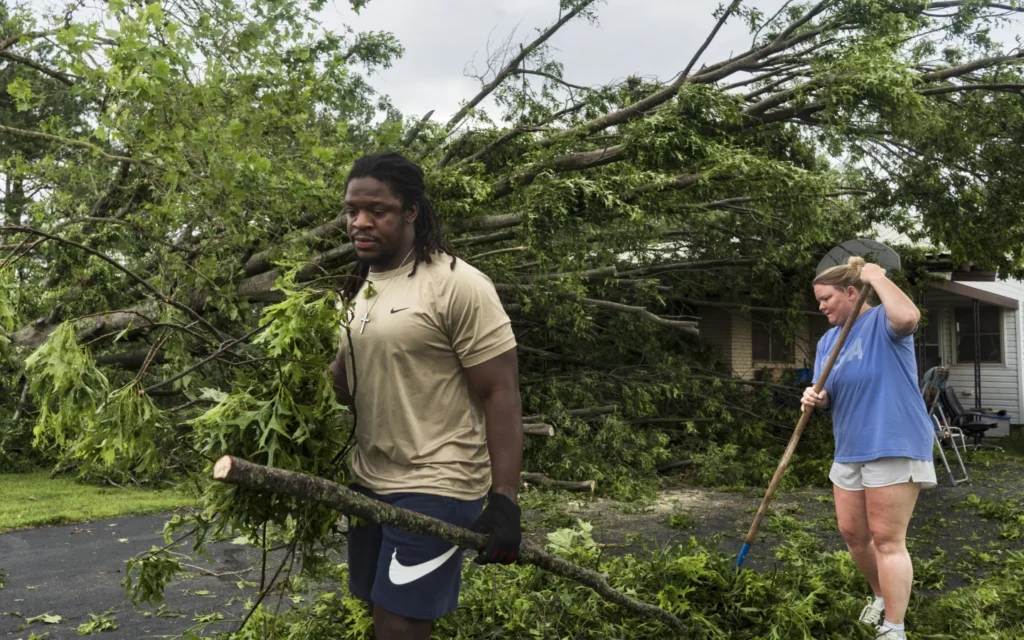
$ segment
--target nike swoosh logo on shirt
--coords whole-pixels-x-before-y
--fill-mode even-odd
[[[408,566],[402,565],[397,559],[397,549],[393,551],[391,562],[389,566],[389,578],[392,583],[396,585],[404,585],[415,581],[425,576],[443,565],[447,560],[453,556],[458,549],[458,546],[453,546],[450,550],[440,556],[416,565]]]
[[[408,309],[407,306],[406,308],[402,308],[398,309],[392,308],[391,312],[392,314],[397,313],[404,310]]]

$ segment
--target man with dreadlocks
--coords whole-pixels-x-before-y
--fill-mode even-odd
[[[517,504],[523,437],[515,336],[489,277],[457,258],[445,242],[438,219],[426,195],[422,168],[396,153],[366,155],[355,162],[347,179],[344,210],[349,234],[358,261],[341,294],[348,310],[338,355],[330,368],[339,401],[352,407],[356,428],[351,460],[356,490],[376,499],[488,534],[488,547],[475,558],[476,563],[512,563],[517,557],[521,539],[520,510]],[[462,551],[436,538],[403,532],[371,522],[352,527],[349,534],[350,591],[371,604],[377,640],[429,640],[433,621],[457,608]]]

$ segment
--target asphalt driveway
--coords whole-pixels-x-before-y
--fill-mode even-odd
[[[168,585],[162,607],[134,607],[126,598],[122,583],[127,559],[154,547],[164,547],[163,526],[170,516],[164,514],[119,518],[72,525],[48,527],[0,534],[0,567],[7,573],[6,588],[0,591],[0,640],[28,639],[32,633],[53,640],[78,638],[78,626],[90,621],[90,615],[113,609],[109,616],[119,628],[95,635],[105,640],[137,640],[145,638],[174,636],[193,626],[205,615],[220,611],[226,618],[235,618],[244,613],[245,600],[259,589],[250,583],[259,583],[259,571],[249,569],[259,561],[259,551],[253,547],[225,542],[213,545],[212,559],[182,559],[188,563],[220,575],[216,576],[193,569],[187,579],[175,580]],[[222,622],[207,628],[208,632],[231,629],[234,624]],[[41,618],[27,624],[29,619],[44,615],[60,617],[58,622],[48,623]],[[238,586],[243,579],[251,584]],[[190,551],[187,545],[179,551]]]

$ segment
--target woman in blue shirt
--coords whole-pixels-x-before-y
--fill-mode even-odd
[[[821,311],[833,326],[818,342],[815,369],[816,381],[863,286],[872,286],[882,306],[863,305],[820,395],[811,386],[804,391],[802,404],[832,411],[836,449],[831,471],[839,529],[859,569],[871,585],[875,596],[861,613],[860,621],[878,626],[877,639],[904,640],[904,618],[911,591],[914,570],[905,543],[907,529],[920,489],[936,486],[933,458],[933,428],[918,388],[913,338],[921,314],[911,299],[886,277],[884,268],[852,257],[847,264],[827,269],[814,280],[813,289]]]

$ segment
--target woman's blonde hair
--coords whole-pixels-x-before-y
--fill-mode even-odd
[[[847,264],[834,266],[824,271],[814,279],[813,285],[831,285],[844,290],[851,286],[855,288],[859,291],[863,285],[860,280],[861,269],[867,263],[863,258],[854,256],[848,259]]]

